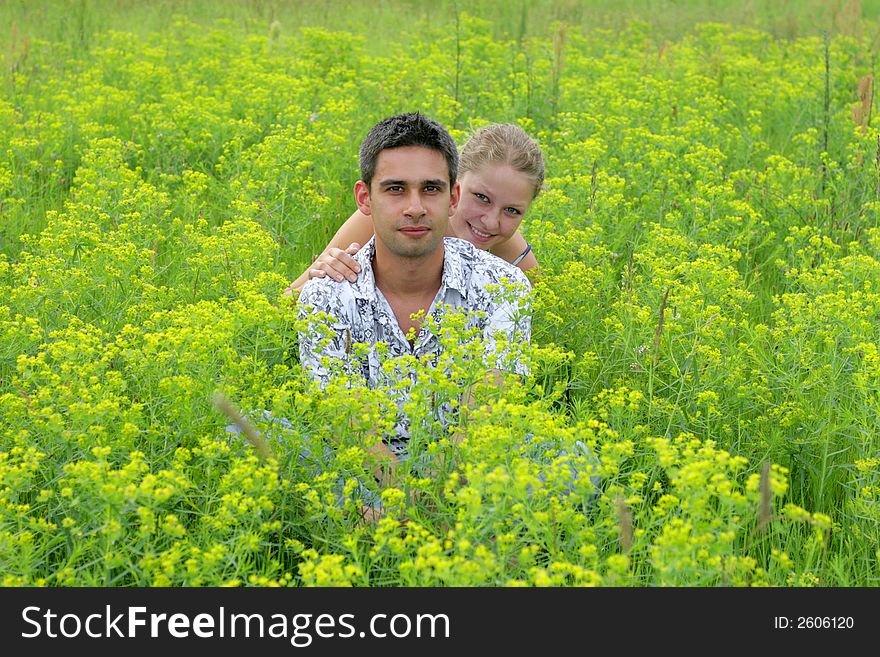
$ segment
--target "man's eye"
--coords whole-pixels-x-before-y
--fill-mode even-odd
[[[429,185],[424,188],[426,192],[431,193],[435,193],[440,191],[440,188],[436,186]]]
[[[474,193],[474,194],[478,199],[479,200],[485,203],[489,203],[489,199],[486,195],[479,193]]]
[[[404,191],[402,186],[388,186],[390,187],[386,187],[387,191],[396,193]]]

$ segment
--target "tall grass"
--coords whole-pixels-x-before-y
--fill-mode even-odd
[[[454,0],[427,3],[420,0],[385,0],[367,7],[351,0],[157,0],[149,2],[134,0],[10,0],[0,5],[0,24],[9,25],[34,38],[64,43],[75,48],[88,48],[95,35],[108,30],[124,30],[143,35],[171,28],[174,15],[185,15],[196,25],[209,26],[220,19],[251,34],[261,34],[276,20],[288,30],[309,26],[360,32],[383,48],[402,29],[428,23],[452,30],[459,4]],[[821,34],[822,29],[843,36],[874,35],[880,8],[878,0],[806,0],[794,4],[760,0],[745,3],[728,0],[595,0],[588,2],[573,0],[519,0],[503,4],[494,0],[474,0],[466,5],[468,14],[492,20],[492,34],[499,38],[547,37],[561,21],[576,30],[607,29],[618,31],[634,20],[649,20],[657,39],[678,39],[699,23],[715,21],[764,30],[776,36],[788,39]],[[5,43],[9,35],[0,35],[0,43]]]

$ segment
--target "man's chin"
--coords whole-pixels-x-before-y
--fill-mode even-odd
[[[432,249],[430,250],[414,250],[400,251],[394,254],[400,257],[412,259],[418,259],[425,258],[429,256],[434,253],[436,249]]]
[[[417,242],[413,243],[402,243],[398,242],[389,246],[389,250],[395,255],[399,257],[412,258],[421,258],[429,256],[436,251],[440,246],[440,242],[435,240],[427,241],[422,240],[421,243]]]

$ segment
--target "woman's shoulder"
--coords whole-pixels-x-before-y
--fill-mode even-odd
[[[513,265],[518,265],[522,260],[531,250],[531,246],[518,229],[511,237],[493,248],[493,254]]]

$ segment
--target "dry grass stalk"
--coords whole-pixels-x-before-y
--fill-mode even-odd
[[[591,177],[591,190],[590,195],[589,210],[593,212],[595,198],[597,190],[597,162],[595,159],[592,164]]]
[[[875,158],[875,198],[880,198],[880,135],[878,135],[877,142],[877,148]]]
[[[861,40],[862,34],[862,5],[861,0],[838,0],[832,11],[832,22],[835,29],[839,34]]]
[[[759,489],[760,493],[758,530],[762,531],[771,520],[773,516],[771,507],[772,493],[770,482],[770,463],[766,461],[762,467]]]
[[[13,386],[20,396],[25,399],[28,403],[32,405],[33,403],[32,399],[20,388],[16,385],[13,384]]]
[[[14,75],[23,65],[28,56],[30,44],[29,39],[29,35],[25,34],[21,36],[21,39],[19,43],[19,32],[16,24],[12,23],[9,50],[10,73]]]
[[[659,356],[659,349],[668,297],[671,289],[671,287],[667,287],[660,307],[658,323],[655,331],[653,349],[654,353],[653,358],[653,364],[656,368]]]
[[[860,129],[863,135],[866,133],[871,116],[871,110],[873,102],[873,75],[867,75],[859,80],[858,85],[858,91],[859,101],[852,106],[852,117],[854,122]]]
[[[559,22],[553,36],[553,46],[554,52],[552,74],[552,85],[553,103],[554,113],[558,105],[559,91],[560,82],[565,66],[565,61],[566,55],[565,50],[567,37],[566,36],[566,24]]]
[[[634,535],[632,517],[631,511],[625,501],[622,497],[618,497],[616,501],[619,529],[619,542],[622,549],[625,554],[629,554],[632,548]]]
[[[216,407],[238,426],[257,451],[260,456],[266,460],[275,459],[275,456],[268,444],[262,439],[259,433],[256,429],[222,393],[218,392],[213,395],[213,401]]]
[[[554,59],[553,63],[554,67],[554,79],[558,82],[559,78],[564,70],[566,55],[565,50],[567,38],[567,27],[565,23],[559,22],[553,36]]]
[[[633,251],[631,250],[629,254],[627,268],[627,275],[625,285],[625,289],[627,293],[627,302],[629,305],[632,301],[632,283],[634,272],[634,260]],[[879,145],[877,149],[880,149]]]

